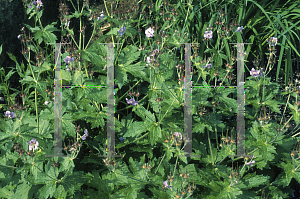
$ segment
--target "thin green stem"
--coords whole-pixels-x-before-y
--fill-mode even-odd
[[[139,138],[138,138],[131,143],[133,143],[142,138],[146,136],[146,134],[147,136],[149,132],[148,132],[142,136]]]
[[[174,178],[175,173],[178,160],[178,157],[180,156],[177,156],[174,169],[173,176]]]
[[[106,3],[106,1],[104,0],[105,9],[106,9],[107,15],[109,18],[110,15],[107,8]],[[112,43],[114,43],[113,35],[111,35],[112,39]],[[110,23],[111,26],[110,27],[112,28],[112,25]],[[113,16],[110,17],[113,18]]]
[[[212,161],[212,165],[214,165],[213,155],[212,150],[211,144],[209,136],[209,132],[207,129],[208,138],[210,149],[211,157]]]
[[[38,133],[39,135],[39,120],[38,113],[37,100],[37,91],[35,87],[35,101],[36,115],[37,121]]]
[[[160,162],[155,172],[155,174],[156,174],[162,162],[162,161],[164,158],[166,154],[166,151]]]

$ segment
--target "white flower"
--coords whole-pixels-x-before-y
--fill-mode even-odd
[[[146,37],[154,37],[154,30],[150,27],[145,31]]]
[[[150,62],[154,60],[149,57],[147,57],[147,63],[151,63]]]

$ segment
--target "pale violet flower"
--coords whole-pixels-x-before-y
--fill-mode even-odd
[[[272,46],[276,46],[277,44],[278,39],[274,37],[272,37],[266,41]]]
[[[86,137],[90,136],[88,134],[88,130],[86,128],[84,132],[85,134],[81,137],[83,141],[84,139],[85,141]]]
[[[71,56],[66,56],[66,57],[63,61],[68,64],[71,64],[69,63],[74,61],[74,58],[69,57]]]
[[[13,118],[17,115],[13,112],[7,111],[5,112],[4,112],[6,117],[11,118]]]
[[[148,37],[154,37],[154,30],[150,27],[145,31],[146,37],[150,38]]]
[[[167,188],[172,189],[172,186],[168,186],[168,181],[162,181],[165,187],[169,187]]]
[[[38,141],[35,140],[37,139],[32,139],[32,140],[28,142],[29,148],[29,150],[36,150],[39,145]]]
[[[121,137],[119,138],[120,142],[123,142],[125,140],[123,139],[125,138]]]
[[[205,31],[204,38],[209,39],[211,39],[213,35],[212,31]]]
[[[126,102],[129,104],[136,106],[138,103],[138,101],[135,101],[133,98],[129,100],[126,98]]]
[[[260,71],[259,70],[255,70],[253,67],[251,71],[250,70],[250,75],[254,77],[258,77],[260,73]]]
[[[45,101],[45,105],[48,105],[49,103],[49,101]]]
[[[9,111],[5,111],[7,112],[4,112],[6,117],[10,115],[11,112]]]
[[[127,27],[122,27],[122,29],[121,27],[119,31],[118,29],[118,33],[122,36],[125,34],[126,28]]]
[[[238,27],[236,31],[237,32],[242,32],[243,28],[244,30],[243,26],[239,27]]]
[[[178,132],[174,132],[175,137],[180,137],[180,140],[182,140],[182,134]],[[177,140],[178,142],[178,139]]]
[[[44,4],[40,1],[42,0],[37,0],[36,2],[38,10],[42,5]]]
[[[212,66],[212,64],[208,64],[202,67],[206,68],[211,68]]]
[[[98,21],[101,20],[105,19],[104,18],[104,14],[101,14],[100,17],[97,18]]]
[[[253,166],[253,165],[255,162],[255,160],[254,160],[250,162],[245,164],[245,165],[249,165]]]
[[[88,130],[86,128],[84,132],[87,137],[88,135]]]
[[[159,49],[155,49],[150,56],[154,56],[158,51],[159,53]]]

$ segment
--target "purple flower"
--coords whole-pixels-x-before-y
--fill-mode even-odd
[[[126,102],[129,104],[136,106],[138,103],[138,101],[135,101],[133,98],[129,100],[126,98]]]
[[[4,112],[6,117],[10,115],[10,111],[5,111],[7,112]]]
[[[212,32],[213,31],[205,31],[204,37],[207,39],[211,39],[213,35]]]
[[[105,19],[104,18],[104,14],[101,14],[100,17],[97,18],[98,21],[101,20]]]
[[[39,145],[38,141],[35,140],[37,139],[32,139],[32,140],[28,142],[29,148],[29,150],[33,150],[31,149],[36,150]]]
[[[119,138],[120,142],[123,142],[124,138],[122,137]]]
[[[260,73],[260,71],[259,70],[255,70],[253,67],[251,71],[250,70],[250,75],[254,77],[258,77]]]
[[[242,32],[243,28],[244,30],[243,26],[239,27],[238,27],[236,31],[237,32]]]
[[[169,187],[167,188],[172,189],[172,186],[168,186],[168,181],[162,181],[165,187]]]
[[[155,49],[150,56],[154,56],[158,51],[159,53],[159,49]]]
[[[37,0],[36,2],[38,10],[41,6],[42,5],[44,4],[40,1],[42,0]]]
[[[15,117],[15,113],[13,112],[8,111],[4,112],[6,117],[10,118],[14,118]]]
[[[270,46],[274,46],[275,45],[276,47],[278,39],[273,37],[272,37],[266,41],[270,44],[272,45]]]
[[[120,28],[121,29],[117,32],[122,36],[125,34],[126,28],[127,27],[124,27]]]
[[[180,137],[180,140],[182,140],[182,134],[178,132],[174,132],[175,137]],[[179,139],[176,139],[176,143],[178,140]]]
[[[16,37],[19,39],[20,39],[21,35],[21,34]]]
[[[150,38],[148,37],[154,37],[154,30],[150,27],[145,31],[146,37]]]
[[[255,162],[255,160],[252,161],[248,163],[245,164],[247,165],[251,165],[252,167]]]
[[[36,5],[37,2],[35,0],[32,2],[34,6],[35,5]]]
[[[212,66],[212,64],[208,64],[202,67],[206,68],[211,68]]]
[[[45,101],[45,102],[46,107],[49,103],[49,101]]]
[[[84,131],[85,134],[81,137],[83,141],[84,139],[85,141],[86,137],[90,136],[88,134],[88,130],[86,128]]]
[[[70,64],[70,62],[74,61],[74,58],[69,57],[71,56],[66,56],[66,58],[64,60],[65,63]]]
[[[32,8],[32,4],[31,5],[30,3],[29,8]]]

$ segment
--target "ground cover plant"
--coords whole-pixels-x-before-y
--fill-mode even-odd
[[[42,24],[43,10],[47,9],[41,0],[33,1],[23,0],[28,18],[34,20],[34,26],[25,23],[16,37],[23,45],[22,51],[25,61],[17,60],[13,53],[6,52],[17,65],[6,74],[2,65],[1,74],[0,135],[0,198],[204,198],[288,198],[297,197],[300,183],[299,138],[299,99],[300,87],[298,78],[299,64],[299,1],[229,1],[135,1],[105,1],[101,3],[85,1],[61,1],[59,5],[59,20],[49,24]],[[105,87],[107,78],[108,47],[99,43],[119,43],[114,46],[115,112],[115,152],[122,157],[97,157],[107,155],[107,91]],[[236,157],[237,147],[237,64],[239,55],[236,47],[231,43],[253,43],[245,46],[244,59],[245,75],[245,154]],[[55,53],[55,43],[69,43],[61,46],[62,114],[62,152],[70,157],[45,157],[54,152],[54,104]],[[192,67],[192,154],[199,157],[184,157],[187,136],[184,130],[185,117],[185,60],[190,58]],[[9,79],[16,72],[20,77],[20,90],[10,88]],[[191,43],[191,57],[185,57],[185,43]]]

